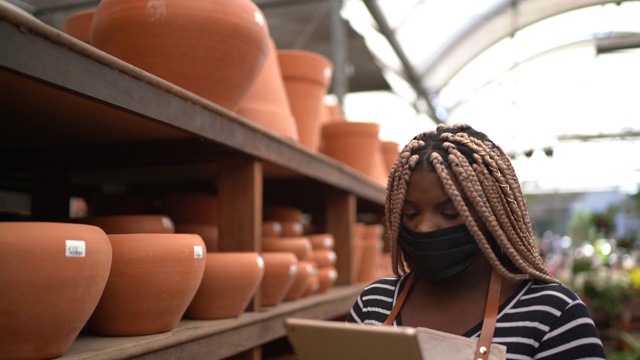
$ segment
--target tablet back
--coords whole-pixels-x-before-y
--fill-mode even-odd
[[[385,359],[421,360],[421,353],[416,334],[416,330],[411,328],[351,324],[334,321],[289,318],[284,321],[289,340],[300,360],[370,360]]]

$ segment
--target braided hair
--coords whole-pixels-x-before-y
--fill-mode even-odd
[[[440,123],[436,129],[418,134],[403,149],[393,167],[387,183],[387,198],[385,206],[385,219],[389,235],[393,273],[399,275],[407,272],[398,243],[398,235],[402,217],[402,213],[410,177],[414,170],[434,171],[438,176],[455,207],[483,253],[493,267],[505,277],[513,280],[536,279],[546,283],[560,282],[550,274],[543,260],[539,255],[526,205],[518,179],[507,155],[483,133],[466,124],[457,124],[450,127]],[[472,216],[470,205],[478,216],[478,221]],[[482,233],[481,228],[486,228],[490,234]]]

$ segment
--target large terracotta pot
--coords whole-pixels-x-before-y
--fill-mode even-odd
[[[196,319],[218,319],[236,317],[243,313],[247,307],[261,282],[264,274],[264,263],[259,253],[255,252],[222,252],[218,253],[207,253],[206,258],[206,265],[204,275],[199,288],[185,314],[188,317]]]
[[[112,250],[108,237],[100,228],[88,225],[38,222],[0,222],[0,359],[49,359],[59,357],[69,349],[94,310],[104,290],[111,266]]]
[[[325,146],[324,149],[325,154],[359,171],[374,180],[379,173],[375,170],[380,166],[379,160],[380,147],[379,134],[380,127],[378,123],[361,122],[336,122],[327,124],[322,127],[322,134]]]
[[[262,305],[268,307],[280,304],[293,284],[297,273],[297,268],[298,260],[294,253],[288,252],[263,252],[262,255],[265,266],[265,270],[261,288],[261,293]]]
[[[90,43],[90,31],[95,11],[95,9],[89,9],[76,12],[72,14],[66,18],[63,24],[63,32],[74,37],[79,40],[84,42],[88,44]]]
[[[129,63],[203,97],[228,109],[234,111],[251,87],[261,71],[269,50],[269,33],[265,17],[259,8],[250,0],[169,0],[157,1],[135,0],[102,0],[97,7],[91,31],[91,41],[92,45]]]
[[[102,296],[88,323],[90,330],[95,334],[111,336],[129,336],[153,334],[172,330],[179,322],[201,283],[205,267],[204,242],[200,236],[193,234],[118,234],[109,236],[113,250],[113,261],[110,275]]]
[[[300,144],[312,150],[318,150],[320,141],[320,126],[322,118],[324,103],[323,99],[327,92],[330,84],[332,72],[332,65],[330,60],[321,54],[300,50],[284,50],[278,50],[278,57],[292,113],[296,120]]]
[[[175,226],[171,218],[165,215],[113,215],[111,216],[98,216],[90,217],[85,219],[86,223],[100,227],[108,234],[122,234],[145,233],[165,233],[169,234],[175,232]]]
[[[254,83],[251,89],[241,102],[236,112],[241,116],[273,132],[292,139],[296,141],[299,139],[297,125],[292,113],[283,80],[278,59],[277,49],[273,40],[270,38],[270,46],[268,56],[260,74]]]

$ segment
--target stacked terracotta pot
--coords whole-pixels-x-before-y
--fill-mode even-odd
[[[312,285],[317,279],[318,272],[316,264],[311,260],[312,250],[312,246],[308,237],[304,235],[303,212],[297,208],[286,206],[267,205],[264,212],[263,241],[263,254],[274,251],[290,252],[295,254],[298,260],[297,273],[289,289],[287,290],[283,300],[287,301],[294,300],[312,293],[318,287]]]
[[[316,293],[324,293],[336,284],[338,274],[336,267],[336,263],[337,257],[334,248],[335,241],[333,235],[329,233],[317,233],[307,235],[311,242],[313,248],[311,258],[316,265],[318,270],[318,288]]]
[[[357,255],[359,265],[356,278],[358,282],[365,283],[370,283],[382,277],[387,276],[386,267],[385,254],[383,250],[384,245],[383,240],[383,225],[379,224],[359,224],[357,234],[360,238],[356,240],[360,254]]]

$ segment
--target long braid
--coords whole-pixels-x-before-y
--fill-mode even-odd
[[[393,272],[397,275],[407,272],[398,243],[399,228],[402,221],[402,213],[411,175],[415,169],[435,171],[456,208],[481,250],[492,266],[504,276],[515,280],[533,278],[546,282],[559,282],[548,271],[538,252],[524,197],[514,170],[509,159],[503,151],[483,134],[464,124],[457,124],[450,127],[439,125],[435,130],[422,133],[416,136],[404,147],[392,169],[387,183],[386,220],[390,245]],[[489,234],[484,234],[480,228],[486,228]],[[505,264],[505,256],[512,264]],[[479,219],[474,218],[471,207]]]

